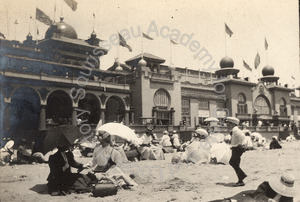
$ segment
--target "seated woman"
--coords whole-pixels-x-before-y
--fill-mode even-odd
[[[172,141],[173,148],[178,149],[181,147],[181,143],[180,142],[179,137],[176,131],[174,129],[173,134],[171,138],[171,143]]]
[[[149,160],[147,159],[154,160],[161,160],[165,159],[162,148],[153,144],[153,141],[155,141],[153,131],[149,129],[147,129],[145,134],[141,137],[139,138],[140,142],[139,141],[140,146],[137,148],[139,152],[141,155],[141,160]]]
[[[211,158],[210,151],[211,147],[210,143],[205,140],[208,136],[208,134],[206,130],[202,129],[198,129],[195,131],[195,135],[191,144],[187,146],[185,152],[182,156],[182,160],[187,162],[198,163],[209,163],[210,161],[210,156]]]
[[[12,161],[14,154],[13,149],[14,141],[10,140],[5,144],[5,146],[4,147],[0,149],[0,166],[4,166],[12,162]]]
[[[281,149],[282,147],[279,143],[277,136],[273,136],[272,138],[272,142],[271,140],[269,147],[270,151],[272,149]]]
[[[122,169],[122,164],[123,158],[119,151],[112,147],[112,142],[111,135],[105,131],[101,131],[97,135],[98,141],[99,139],[100,144],[97,144],[94,150],[93,154],[93,158],[91,162],[85,165],[87,167],[91,167],[96,176],[98,180],[106,179],[110,179],[117,186],[121,187],[134,186],[138,186]]]
[[[172,145],[169,135],[170,134],[166,131],[164,131],[163,134],[162,138],[161,136],[160,144],[164,147],[171,147]]]
[[[54,154],[49,157],[49,163],[50,171],[49,175],[47,179],[48,182],[49,194],[54,195],[58,195],[56,194],[63,195],[70,194],[70,190],[80,192],[86,192],[91,191],[90,185],[91,181],[87,176],[79,173],[71,173],[71,167],[77,168],[79,172],[85,168],[82,164],[75,161],[73,153],[70,151],[71,145],[67,146],[58,147],[58,151]]]

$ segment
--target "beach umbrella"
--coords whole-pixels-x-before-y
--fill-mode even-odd
[[[138,138],[134,131],[135,130],[133,130],[127,126],[120,123],[110,122],[112,123],[107,123],[101,126],[96,129],[96,132],[103,131],[105,131],[111,134],[119,137],[133,143],[137,143],[138,142]]]
[[[219,122],[219,120],[217,118],[213,117],[209,117],[205,119],[204,122]]]
[[[76,126],[72,125],[63,125],[65,126],[61,126],[54,128],[50,129],[46,131],[46,135],[44,143],[44,154],[58,147],[66,146],[70,146],[74,144],[75,140],[83,136],[83,135]]]
[[[215,158],[216,158],[218,163],[229,164],[229,161],[231,157],[231,150],[229,146],[225,143],[213,143],[211,149],[211,156]]]

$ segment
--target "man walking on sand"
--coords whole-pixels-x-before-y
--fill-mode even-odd
[[[227,117],[227,123],[231,136],[231,143],[232,155],[229,164],[232,166],[236,173],[238,178],[238,182],[234,185],[237,186],[244,186],[245,184],[243,181],[247,176],[240,167],[241,157],[242,155],[245,151],[245,145],[244,147],[245,141],[245,136],[244,134],[238,127],[240,121],[238,118],[234,117]]]

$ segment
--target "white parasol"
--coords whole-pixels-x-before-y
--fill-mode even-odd
[[[103,131],[105,131],[111,134],[122,138],[133,143],[137,143],[138,142],[138,138],[134,131],[127,126],[120,123],[116,123],[112,122],[111,123],[107,123],[101,126],[96,128],[96,132]]]
[[[204,122],[219,122],[219,120],[217,118],[213,117],[209,117],[205,119]]]

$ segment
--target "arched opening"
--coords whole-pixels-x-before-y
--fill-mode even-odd
[[[257,97],[254,104],[254,108],[257,114],[269,114],[267,115],[271,114],[270,107],[268,100],[264,97],[262,96],[258,96],[260,97]]]
[[[11,103],[9,107],[10,121],[10,130],[14,131],[17,130],[24,130],[22,131],[31,130],[37,130],[39,125],[40,105],[40,99],[37,93],[31,88],[25,87],[21,87],[15,91],[11,98]]]
[[[72,101],[68,94],[65,92],[61,90],[57,90],[57,91],[52,92],[49,96],[47,100],[46,113],[46,119],[48,124],[51,123],[57,125],[71,124],[72,108]]]
[[[87,111],[90,113],[82,113],[82,114],[79,118],[83,121],[88,124],[96,124],[99,122],[100,118],[100,105],[99,101],[95,95],[91,94],[86,94],[84,98],[85,99],[80,100],[78,104],[78,108],[81,110]]]
[[[287,116],[287,111],[286,102],[284,98],[281,98],[280,101],[280,116]]]
[[[156,122],[155,124],[162,125],[167,125],[172,124],[172,114],[169,108],[170,108],[171,103],[171,99],[170,95],[167,90],[163,89],[158,89],[155,93],[153,99],[154,104],[153,113],[154,118],[155,116]],[[182,121],[187,121],[189,122],[185,124],[190,124],[190,119],[186,116],[187,119]]]
[[[109,98],[106,103],[105,118],[105,122],[124,122],[125,120],[125,107],[123,102],[120,97],[115,96],[113,96]]]
[[[238,96],[238,103],[237,105],[238,109],[238,113],[241,114],[245,114],[249,113],[247,111],[246,96],[242,93],[241,92]]]

